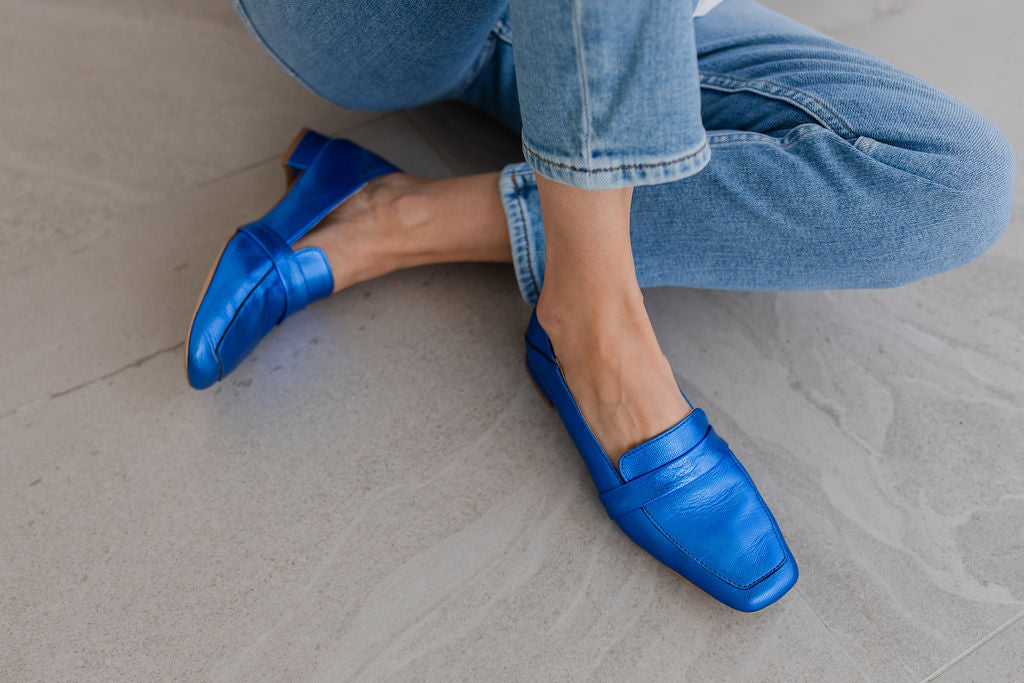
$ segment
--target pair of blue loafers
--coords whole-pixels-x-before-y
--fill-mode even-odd
[[[609,516],[643,549],[721,602],[740,611],[757,611],[779,599],[797,581],[798,568],[777,524],[744,468],[711,426],[703,410],[695,409],[672,427],[622,455],[616,468],[606,455],[582,415],[564,379],[551,343],[533,312],[525,335],[527,370],[542,394],[557,410],[591,474]],[[284,198],[263,218],[240,228],[226,244],[200,297],[186,344],[186,369],[190,385],[201,390],[230,374],[272,328],[292,314],[333,291],[333,279],[326,256],[316,247],[292,251],[292,245],[316,226],[330,212],[374,178],[400,169],[348,140],[331,139],[309,130],[302,132],[283,161],[291,186]]]

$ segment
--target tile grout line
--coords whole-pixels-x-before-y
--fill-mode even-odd
[[[1015,623],[1024,618],[1024,611],[1021,612],[1012,617],[989,634],[926,678],[923,682],[933,681],[986,644]]]
[[[60,398],[104,380],[109,379],[129,369],[138,368],[149,361],[159,356],[184,347],[184,340],[173,345],[151,353],[103,375],[79,384],[70,388],[48,394],[48,395],[12,409],[0,415],[0,422],[26,409],[53,399]]]
[[[842,651],[865,681],[872,681],[861,668],[859,664],[849,651],[840,643],[826,623],[813,607],[807,600],[799,589],[794,589],[794,593],[798,596],[803,603],[819,622],[835,645]]]
[[[222,175],[186,189],[182,192],[177,192],[171,195],[163,196],[163,201],[175,196],[206,188],[271,162],[279,161],[285,150],[283,148],[281,153],[251,163],[228,172]],[[404,110],[384,114],[356,124],[352,126],[339,129],[331,129],[328,133],[328,137],[338,137],[349,134],[371,125],[402,115]]]
[[[178,198],[188,196],[194,192],[198,192],[252,170],[273,162],[279,162],[284,151],[283,147],[280,153],[247,164],[229,171],[214,178],[166,193],[158,194],[141,198],[139,202],[121,204],[114,211],[115,215],[128,211],[136,211]],[[371,125],[402,115],[404,110],[381,114],[369,120],[339,129],[331,129],[327,132],[330,137],[338,137],[349,134]],[[83,245],[89,245],[105,238],[107,233],[102,231],[90,237]],[[25,259],[0,260],[0,268],[6,267],[10,263]]]

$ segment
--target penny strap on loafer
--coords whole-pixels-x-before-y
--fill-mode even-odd
[[[666,450],[679,454],[650,471],[630,479],[620,486],[600,493],[600,498],[610,518],[617,519],[649,504],[691,483],[715,467],[722,458],[726,457],[727,448],[711,427],[703,410],[697,408],[676,425],[624,455],[631,455],[631,459],[641,455],[641,449],[659,449],[661,458]],[[692,437],[696,434],[700,434],[695,443]]]
[[[267,254],[280,278],[286,297],[286,305],[282,319],[306,307],[310,299],[305,277],[295,253],[277,232],[260,222],[255,222],[239,229],[259,245]]]

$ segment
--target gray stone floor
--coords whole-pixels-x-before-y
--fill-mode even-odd
[[[655,326],[680,379],[741,456],[778,516],[803,571],[797,587],[775,606],[752,616],[729,611],[649,558],[608,522],[557,416],[538,401],[523,372],[521,332],[528,315],[507,266],[456,265],[413,270],[364,284],[298,315],[272,334],[230,379],[207,393],[190,391],[183,375],[182,344],[196,295],[218,249],[236,226],[263,213],[284,189],[276,159],[301,125],[352,137],[412,171],[435,176],[495,169],[517,157],[517,140],[481,115],[450,103],[392,114],[345,111],[318,100],[286,77],[247,35],[226,1],[6,0],[0,4],[0,184],[0,472],[0,680],[568,679],[697,680],[1024,680],[1024,310],[1024,217],[1019,206],[1010,228],[991,253],[959,270],[896,290],[774,294],[652,290],[647,295]],[[773,0],[771,5],[923,76],[987,114],[1024,150],[1021,1]]]

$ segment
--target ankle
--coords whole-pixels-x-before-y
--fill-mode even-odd
[[[335,291],[404,267],[405,257],[414,246],[412,240],[418,232],[415,227],[422,222],[427,208],[418,195],[424,180],[401,172],[397,172],[373,179],[366,186],[343,203],[323,222],[322,227],[308,235],[298,246],[314,245],[324,249],[331,264],[335,279]]]
[[[370,200],[374,205],[374,233],[377,249],[377,257],[387,272],[416,265],[423,261],[434,247],[430,239],[431,232],[429,228],[439,219],[439,194],[434,180],[412,176],[402,173],[395,173],[381,178],[382,184],[370,192]]]
[[[546,281],[536,307],[538,321],[549,335],[556,338],[577,334],[589,335],[614,332],[626,332],[639,326],[650,326],[640,287],[625,286],[601,292],[585,287],[561,288],[557,286],[549,287]]]

